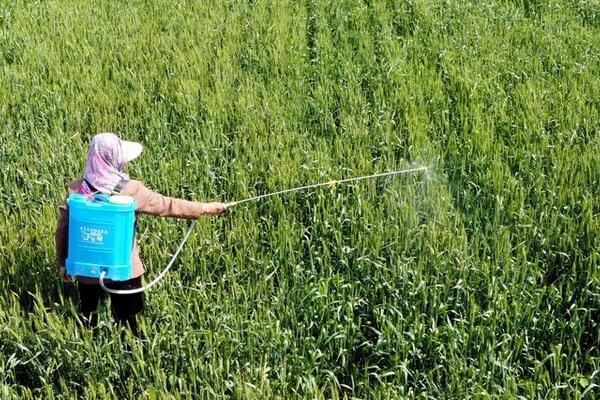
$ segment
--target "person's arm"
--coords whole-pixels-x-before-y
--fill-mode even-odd
[[[191,219],[195,219],[203,215],[218,215],[227,209],[227,205],[222,203],[215,202],[211,203],[206,203],[191,201],[165,196],[151,190],[146,187],[139,181],[130,181],[126,186],[122,193],[134,197],[137,202],[136,212],[159,216]]]
[[[55,234],[55,243],[57,263],[59,267],[59,275],[64,282],[71,281],[66,274],[65,263],[67,257],[68,247],[68,211],[66,201],[63,201],[59,207],[59,212]]]

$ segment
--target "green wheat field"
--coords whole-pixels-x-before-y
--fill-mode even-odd
[[[600,395],[600,5],[598,0],[423,0],[23,1],[1,0],[0,15],[0,399],[57,398],[412,399],[592,399]],[[53,238],[57,211],[69,181],[82,175],[89,138],[106,130],[145,144],[143,156],[128,166],[127,173],[163,194],[204,201],[232,201],[300,185],[425,165],[429,172],[321,188],[237,206],[218,218],[202,218],[170,274],[146,295],[146,310],[141,320],[143,339],[137,340],[114,325],[108,302],[101,307],[99,336],[95,337],[78,323],[76,289],[58,280]],[[189,221],[139,216],[138,230],[148,280],[158,275],[181,240]]]

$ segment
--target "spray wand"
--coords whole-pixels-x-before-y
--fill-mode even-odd
[[[362,176],[313,184],[302,186],[261,195],[237,201],[230,202],[225,205],[229,208],[246,203],[258,201],[271,197],[315,188],[325,186],[329,186],[363,180],[391,176],[402,175],[420,172],[428,172],[428,166],[421,166],[413,168]],[[182,241],[166,266],[160,274],[148,284],[141,288],[126,290],[118,290],[107,288],[104,283],[105,270],[102,272],[99,278],[100,286],[107,292],[115,294],[132,294],[142,292],[150,288],[160,281],[166,274],[172,266],[188,239],[198,220],[193,220],[188,229]]]

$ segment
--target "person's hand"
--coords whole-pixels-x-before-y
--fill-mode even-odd
[[[66,269],[64,266],[60,266],[59,269],[59,275],[62,281],[66,283],[71,282],[71,281],[70,277],[66,274]]]
[[[228,206],[227,204],[218,202],[213,202],[209,203],[204,204],[204,213],[212,216],[220,214],[227,210]]]

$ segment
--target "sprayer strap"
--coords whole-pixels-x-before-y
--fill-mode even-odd
[[[129,179],[122,178],[117,184],[111,193],[112,194],[121,194],[122,191],[124,187],[129,181]],[[84,178],[83,179],[87,184],[91,190],[92,190],[93,194],[100,193],[100,191],[95,188],[91,183]]]
[[[83,181],[87,184],[89,188],[92,192],[92,194],[95,194],[100,193],[89,181],[84,178],[83,177]]]
[[[113,190],[113,193],[116,194],[120,194],[122,191],[124,187],[129,181],[129,180],[124,178],[119,181],[119,182],[115,187]]]

